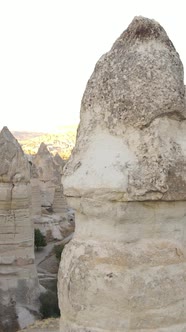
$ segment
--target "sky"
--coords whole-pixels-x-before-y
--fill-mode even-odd
[[[114,42],[125,29],[136,15],[140,15],[155,19],[163,26],[179,54],[185,68],[186,66],[186,43],[185,39],[186,29],[186,12],[184,6],[185,0],[154,0],[49,0],[0,0],[0,111],[1,127],[6,126],[11,130],[43,131],[43,132],[59,130],[59,126],[78,124],[79,118],[81,99],[88,80],[93,71],[95,65],[101,55],[108,51]]]

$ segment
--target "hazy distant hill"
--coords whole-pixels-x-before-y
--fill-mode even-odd
[[[47,146],[49,150],[52,154],[56,154],[58,152],[63,159],[68,159],[75,144],[77,126],[63,126],[65,127],[61,127],[60,131],[56,133],[28,132],[24,132],[14,131],[12,132],[21,145],[25,153],[32,154],[38,153],[37,152],[39,147],[42,142],[44,142]]]

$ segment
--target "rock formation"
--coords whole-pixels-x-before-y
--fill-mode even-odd
[[[34,262],[34,238],[33,225],[31,221],[31,201],[30,178],[30,166],[19,144],[5,126],[0,133],[0,332],[14,332],[20,327],[22,328],[36,319],[34,317],[37,311],[38,305],[39,287],[36,269]]]
[[[54,158],[53,156],[49,151],[45,143],[42,143],[37,153],[33,159],[31,168],[32,170],[32,175],[31,179],[32,189],[33,217],[35,228],[39,228],[41,231],[47,238],[49,240],[55,239],[56,240],[61,240],[73,232],[75,227],[74,218],[68,208],[66,200],[63,193],[63,187],[61,183],[61,180],[63,168],[65,162],[57,153]],[[39,205],[41,203],[41,210],[40,212]]]
[[[54,158],[54,161],[56,165],[58,172],[59,175],[58,186],[56,186],[54,195],[53,208],[54,212],[58,213],[62,215],[66,214],[67,210],[67,202],[63,192],[63,188],[61,182],[62,175],[64,164],[65,166],[65,161],[61,158],[59,154],[56,154]]]
[[[81,117],[76,144],[69,162],[65,165],[63,179],[64,191],[70,206],[76,209],[76,231],[74,239],[65,247],[60,267],[58,288],[61,313],[61,332],[106,332],[113,331],[128,332],[132,331],[141,332],[147,331],[160,332],[182,332],[186,330],[186,237],[186,171],[186,123],[185,92],[183,80],[183,67],[178,54],[163,28],[156,21],[136,16],[129,26],[116,41],[110,51],[100,58],[88,83],[82,100]]]
[[[61,158],[61,157],[57,152],[54,157],[54,161],[59,165],[60,165],[61,169],[61,174],[62,172],[62,170],[65,164],[65,160]]]
[[[29,162],[31,166],[30,168],[31,170],[31,181],[30,179],[31,187],[32,206],[32,216],[33,220],[37,220],[40,219],[41,215],[41,207],[42,203],[41,199],[40,182],[38,172],[36,167],[31,160]]]
[[[42,197],[41,202],[41,206],[52,210],[55,208],[55,212],[61,213],[66,212],[67,206],[66,199],[64,198],[62,185],[61,184],[61,179],[63,167],[65,163],[63,159],[57,154],[53,157],[49,151],[45,143],[41,143],[40,147],[37,153],[33,159],[33,168],[35,168],[38,175],[40,187],[41,197]],[[32,177],[35,178],[35,176]]]
[[[40,189],[41,193],[42,201],[41,203],[43,207],[50,208],[51,208],[53,203],[56,184],[58,179],[58,174],[56,174],[55,168],[55,164],[53,158],[53,157],[49,151],[48,152],[47,146],[43,143],[42,142],[37,153],[33,159],[33,164],[35,165],[38,172],[40,184]]]

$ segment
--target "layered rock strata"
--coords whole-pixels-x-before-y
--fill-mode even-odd
[[[36,269],[34,262],[34,238],[33,225],[31,221],[31,201],[30,178],[30,167],[26,157],[23,152],[19,144],[5,126],[0,133],[0,331],[5,332],[14,332],[20,327],[24,327],[34,321],[37,314],[39,291],[39,287]]]
[[[41,207],[42,203],[41,199],[40,182],[38,172],[36,166],[32,163],[34,162],[29,161],[29,162],[31,166],[31,181],[30,179],[31,187],[32,206],[32,218],[35,220],[40,220],[41,214]]]
[[[59,175],[58,182],[58,186],[56,186],[54,196],[53,207],[53,211],[59,214],[64,216],[64,214],[66,215],[68,207],[67,204],[66,198],[64,195],[63,191],[63,187],[61,183],[62,174],[63,172],[63,168],[65,164],[64,160],[61,158],[59,154],[56,154],[54,158],[54,162],[55,162],[57,168],[56,169],[58,172],[58,177]]]
[[[56,187],[54,195],[53,210],[55,213],[62,214],[62,215],[67,212],[67,203],[65,195],[64,197],[63,189],[62,185],[58,185],[60,186]]]
[[[156,21],[136,16],[129,26],[116,41],[110,51],[99,60],[91,77],[88,82],[82,101],[81,110],[81,118],[75,148],[69,161],[64,169],[63,181],[64,189],[69,205],[76,209],[76,230],[74,239],[65,247],[60,265],[58,290],[61,313],[61,332],[107,332],[111,331],[130,332],[182,332],[186,330],[186,205],[186,123],[185,92],[183,80],[183,67],[178,54],[165,31]]]

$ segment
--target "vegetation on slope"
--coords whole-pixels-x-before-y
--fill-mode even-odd
[[[62,127],[59,133],[47,133],[25,132],[19,132],[17,131],[13,132],[13,134],[19,142],[21,145],[23,149],[26,154],[36,154],[41,143],[44,142],[47,146],[49,151],[54,155],[57,153],[64,159],[68,159],[75,144],[76,136],[77,126],[65,126],[63,127]]]

